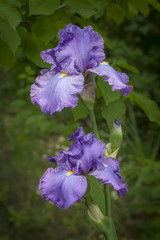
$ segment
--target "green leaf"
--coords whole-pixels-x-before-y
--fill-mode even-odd
[[[4,68],[5,72],[6,71],[12,66],[16,59],[16,56],[12,53],[8,47],[9,46],[0,39],[0,57],[1,55],[0,60],[0,66]]]
[[[46,15],[50,15],[54,12],[55,12],[57,8],[58,8],[60,4],[60,0],[29,0],[29,14],[32,15],[32,14],[35,15],[42,14]]]
[[[20,8],[22,6],[22,2],[19,1],[21,0],[9,0],[10,3],[14,6]]]
[[[155,122],[158,124],[160,124],[160,111],[158,105],[152,100],[151,100],[146,96],[142,94],[137,93],[134,91],[132,91],[129,96],[132,102],[135,101],[143,110],[146,114],[150,120],[150,121]]]
[[[121,63],[120,63],[116,65],[118,65],[118,66],[126,69],[129,70],[134,73],[138,73],[140,71],[134,66],[129,64]]]
[[[95,19],[97,19],[103,16],[104,13],[106,9],[107,3],[108,5],[107,1],[105,2],[96,1],[95,4],[96,14],[94,16]]]
[[[102,213],[105,214],[105,202],[104,195],[102,189],[102,188],[99,182],[95,177],[91,176],[89,176],[90,184],[90,193],[93,199],[94,203],[98,205]]]
[[[128,0],[118,0],[117,2],[120,7],[127,13],[128,11]]]
[[[46,43],[48,43],[53,37],[57,35],[58,30],[55,22],[54,24],[49,17],[45,16],[41,16],[41,17],[37,19],[37,21],[33,24],[32,29],[32,34],[33,38],[38,41],[38,40],[43,41]]]
[[[12,53],[15,54],[15,53],[17,49],[20,44],[20,38],[17,32],[12,29],[9,24],[1,19],[0,20],[0,39],[4,41],[6,43],[7,43]]]
[[[130,18],[133,18],[137,16],[138,15],[138,11],[133,4],[129,3],[128,5],[129,9],[129,14]]]
[[[120,25],[124,20],[123,12],[121,8],[117,4],[113,3],[111,3],[107,6],[107,10],[106,13],[107,17],[111,18],[117,25]]]
[[[144,16],[148,16],[150,12],[149,6],[147,2],[147,0],[131,0],[131,2]]]
[[[159,4],[157,0],[148,0],[149,3],[155,8],[159,11],[160,11],[160,2]]]
[[[98,77],[98,85],[100,89],[104,100],[107,106],[110,102],[112,102],[119,98],[120,97],[120,93],[117,91],[112,91],[112,86],[110,86],[106,81],[105,83],[102,77]]]
[[[27,29],[23,26],[20,25],[19,27],[18,25],[17,32],[19,35],[21,39],[21,45],[23,48],[25,37],[26,39],[27,33]]]
[[[125,63],[117,63],[116,65],[120,67],[128,70],[134,73],[138,73],[139,71],[135,66]]]
[[[5,2],[1,2],[0,0],[0,12],[2,12],[8,21],[11,27],[15,30],[18,25],[22,20],[18,10],[15,7],[11,6],[12,5]]]
[[[82,102],[81,99],[79,99],[78,104],[76,108],[72,109],[72,111],[75,121],[78,121],[76,120],[84,118],[89,114],[87,109]]]
[[[122,121],[123,121],[125,117],[126,107],[124,103],[121,99],[117,99],[119,100],[115,100],[114,102],[110,102],[107,106],[103,108],[102,115],[102,116],[107,122],[109,128],[111,131],[114,122],[116,118],[117,119],[120,119],[122,123]]]
[[[118,59],[120,60],[115,60],[113,61],[113,65],[115,65],[121,67],[130,71],[134,73],[138,73],[139,71],[135,66],[128,64],[126,60],[124,59]]]
[[[65,0],[66,5],[68,6],[71,13],[76,13],[80,15],[86,17],[84,18],[89,18],[94,15],[96,14],[95,7],[92,5],[86,2],[85,0],[81,1],[69,0]]]
[[[51,66],[47,63],[44,63],[40,56],[40,52],[49,48],[49,46],[45,46],[47,45],[43,42],[39,40],[40,41],[35,41],[33,38],[31,33],[28,33],[28,34],[25,40],[24,47],[24,52],[29,59],[35,64],[38,66],[42,67],[43,68],[48,68]]]

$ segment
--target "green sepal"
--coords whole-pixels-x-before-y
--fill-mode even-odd
[[[106,149],[105,154],[104,154],[106,158],[109,157],[116,158],[117,155],[120,148],[119,146],[115,151],[112,151],[111,144],[112,143],[108,143],[107,145],[106,143]]]

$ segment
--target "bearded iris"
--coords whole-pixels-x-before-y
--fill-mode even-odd
[[[119,173],[119,163],[117,160],[110,157],[106,158],[104,157],[104,153],[106,148],[104,143],[94,137],[94,134],[92,133],[85,135],[81,127],[79,127],[76,133],[71,135],[71,136],[68,140],[70,141],[74,140],[74,142],[71,146],[68,151],[60,151],[57,157],[47,156],[48,161],[53,162],[57,164],[57,168],[48,168],[43,176],[40,181],[39,187],[41,194],[43,198],[56,204],[59,208],[64,209],[68,208],[76,202],[81,200],[87,189],[87,175],[91,175],[102,181],[101,184],[110,184],[120,193],[121,197],[127,192],[127,188],[126,183],[124,185],[122,182],[123,180]]]
[[[81,94],[85,84],[85,78],[88,72],[95,73],[99,75],[104,77],[104,81],[106,81],[112,86],[112,90],[118,90],[123,93],[123,96],[125,96],[132,90],[132,86],[128,86],[127,84],[129,80],[128,76],[124,73],[118,72],[113,69],[107,62],[104,62],[105,57],[104,50],[104,42],[102,37],[98,33],[93,31],[92,27],[88,26],[81,29],[79,27],[69,24],[64,29],[59,31],[59,38],[60,40],[57,47],[53,49],[49,49],[45,51],[41,52],[41,57],[43,61],[52,64],[51,69],[47,70],[45,69],[41,71],[41,76],[37,77],[35,82],[31,88],[31,99],[34,105],[40,104],[39,105],[41,109],[44,113],[49,113],[52,115],[66,107],[70,107],[73,108],[77,106],[78,99],[77,94]]]

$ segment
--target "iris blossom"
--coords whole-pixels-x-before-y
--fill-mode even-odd
[[[57,164],[57,168],[48,168],[45,173],[42,177],[40,181],[39,187],[41,194],[43,198],[56,204],[59,208],[64,209],[68,208],[76,202],[81,200],[87,189],[87,175],[91,175],[102,181],[100,182],[103,184],[111,184],[116,191],[117,189],[121,196],[122,197],[127,191],[127,184],[122,183],[123,180],[119,173],[119,163],[117,160],[110,157],[106,158],[104,157],[104,153],[106,148],[104,143],[94,137],[94,134],[92,133],[85,135],[81,127],[79,127],[76,133],[71,135],[71,136],[68,140],[70,141],[75,140],[71,146],[68,151],[60,151],[57,157],[47,156],[48,161],[53,162]]]
[[[124,73],[118,72],[113,69],[107,62],[104,62],[105,57],[104,50],[104,40],[98,33],[93,31],[92,27],[88,26],[81,29],[79,27],[69,24],[64,29],[59,31],[59,40],[58,46],[53,49],[49,49],[45,51],[42,51],[40,55],[44,62],[52,64],[50,71],[45,69],[41,71],[41,76],[38,76],[35,81],[31,88],[31,99],[34,105],[40,104],[39,105],[41,109],[44,113],[49,113],[52,115],[66,107],[70,107],[73,108],[77,106],[78,99],[77,94],[81,94],[84,87],[85,81],[85,77],[88,72],[95,73],[99,75],[104,77],[104,81],[106,81],[112,86],[112,90],[118,90],[123,93],[123,96],[125,96],[132,90],[132,86],[128,86],[127,84],[129,80],[128,76]]]

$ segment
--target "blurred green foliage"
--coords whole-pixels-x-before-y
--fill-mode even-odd
[[[160,102],[159,86],[160,38],[159,28],[160,16],[160,3],[156,0],[78,0],[45,0],[0,0],[0,74],[1,78],[0,93],[1,98],[0,107],[1,158],[0,167],[1,171],[0,208],[1,217],[0,234],[2,240],[60,239],[70,240],[77,239],[101,239],[86,221],[82,204],[77,204],[66,211],[61,211],[55,206],[44,201],[40,196],[38,189],[39,179],[50,164],[45,162],[45,154],[55,155],[61,149],[67,149],[68,145],[66,138],[77,129],[78,125],[83,125],[86,131],[91,131],[91,124],[86,110],[80,101],[75,109],[65,109],[53,117],[42,113],[38,106],[33,106],[29,97],[30,87],[41,68],[51,67],[40,59],[40,51],[55,47],[58,42],[58,31],[68,23],[72,23],[82,27],[90,25],[103,36],[105,43],[106,60],[116,69],[127,73],[130,78],[130,83],[134,85],[134,90],[129,96],[124,98],[117,92],[112,92],[110,88],[101,78],[97,78],[97,102],[95,107],[96,115],[102,139],[107,142],[109,137],[109,131],[115,118],[123,120],[124,139],[119,158],[121,162],[121,172],[128,184],[129,192],[123,199],[119,199],[116,192],[112,191],[113,207],[113,212],[119,239],[138,240],[160,239],[160,189],[159,185],[160,177],[159,147],[160,137],[159,132],[160,114],[158,106]]]

